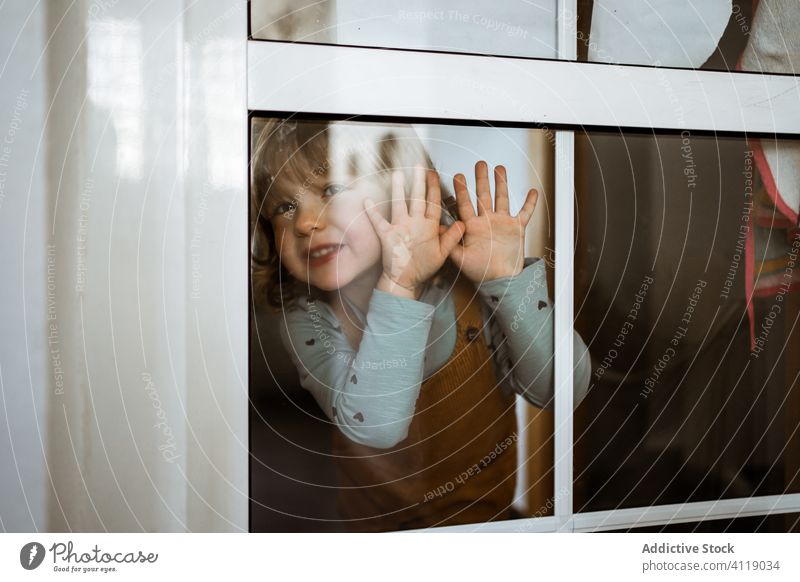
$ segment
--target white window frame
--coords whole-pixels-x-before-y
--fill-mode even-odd
[[[576,62],[576,19],[559,17],[558,60],[533,59],[250,40],[247,49],[247,107],[250,112],[285,114],[304,113],[440,120],[484,121],[555,128],[555,190],[556,236],[555,241],[555,446],[554,491],[564,492],[554,499],[554,516],[436,528],[436,531],[547,532],[597,531],[719,519],[800,512],[800,493],[575,513],[573,506],[573,406],[572,349],[574,258],[574,130],[565,127],[601,127],[800,135],[800,76],[721,72]],[[559,0],[559,15],[576,15],[576,0]]]

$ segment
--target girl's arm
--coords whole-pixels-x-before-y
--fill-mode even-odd
[[[373,200],[365,200],[365,210],[380,240],[382,272],[368,306],[365,328],[357,351],[352,348],[333,314],[326,309],[319,309],[313,318],[309,309],[296,309],[288,313],[282,335],[300,375],[301,384],[313,394],[324,411],[351,440],[378,448],[389,448],[406,439],[423,377],[425,351],[435,309],[431,305],[414,300],[423,285],[442,265],[463,234],[463,223],[456,222],[448,227],[440,227],[441,199],[438,174],[420,167],[415,170],[408,203],[402,173],[396,170],[392,175],[391,202],[379,208]]]
[[[304,306],[288,310],[281,325],[282,339],[299,373],[301,385],[311,392],[322,409],[347,437],[358,443],[378,448],[390,448],[406,438],[423,377],[425,350],[434,310],[430,304],[375,290],[370,303],[364,333],[357,351],[353,350],[331,310],[322,302],[300,302]]]
[[[493,202],[487,164],[481,160],[475,167],[477,211],[469,196],[464,175],[458,174],[453,179],[460,217],[465,225],[464,243],[451,251],[451,258],[476,285],[493,312],[491,327],[494,338],[490,343],[499,367],[501,381],[508,381],[513,389],[540,407],[552,406],[553,398],[554,339],[553,310],[547,295],[544,264],[540,259],[532,263],[523,259],[525,229],[533,214],[538,196],[536,189],[529,190],[522,207],[515,217],[509,213],[509,197],[506,170],[501,165],[495,168],[495,197]],[[590,366],[588,350],[578,334],[574,332],[575,404],[581,401],[588,387]]]
[[[537,407],[552,408],[554,401],[554,308],[548,297],[544,261],[540,259],[526,259],[524,269],[519,275],[483,282],[477,288],[489,310],[489,328],[498,378]],[[578,405],[587,393],[591,372],[590,354],[580,335],[573,331],[574,393],[574,407]]]

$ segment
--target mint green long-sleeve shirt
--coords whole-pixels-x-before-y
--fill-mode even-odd
[[[350,305],[364,331],[357,351],[350,345],[333,310],[324,301],[299,298],[294,307],[285,311],[281,327],[282,339],[299,373],[301,385],[311,392],[326,415],[351,439],[359,443],[379,448],[391,448],[407,436],[422,382],[441,368],[452,354],[456,341],[455,306],[450,290],[428,284],[418,300],[403,298],[378,290],[373,291],[367,313],[361,313],[354,305]],[[483,282],[477,286],[484,322],[482,333],[492,355],[498,389],[519,394],[538,407],[552,408],[554,392],[554,361],[553,304],[548,298],[544,262],[540,259],[527,259],[520,275]],[[573,332],[574,374],[574,401],[576,407],[588,391],[591,364],[587,347],[577,332]]]

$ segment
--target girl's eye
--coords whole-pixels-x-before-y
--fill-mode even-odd
[[[347,189],[347,187],[341,184],[333,183],[328,185],[327,185],[323,191],[324,196],[328,197],[330,196],[334,196],[338,194]]]
[[[274,208],[272,212],[272,216],[275,217],[282,215],[286,217],[290,217],[294,212],[296,208],[296,204],[293,202],[285,202],[278,205]]]

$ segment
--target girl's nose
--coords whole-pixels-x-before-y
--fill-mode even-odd
[[[306,199],[299,204],[296,211],[295,230],[298,235],[303,236],[309,236],[316,230],[322,230],[327,226],[325,217],[326,213],[326,206],[321,200],[314,196],[306,196]]]

